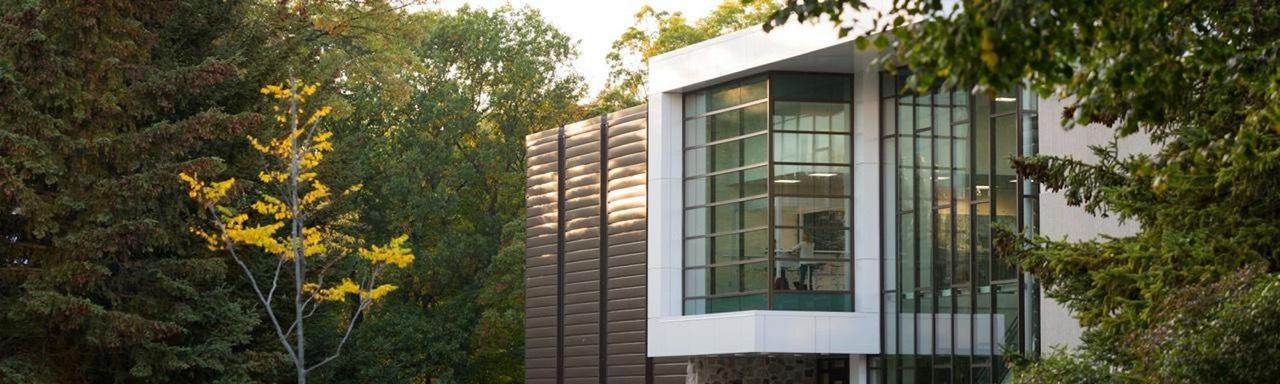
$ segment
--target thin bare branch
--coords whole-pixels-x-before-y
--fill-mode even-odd
[[[240,266],[243,272],[248,279],[259,300],[264,306],[264,310],[270,319],[280,341],[292,359],[297,363],[298,357],[294,350],[290,345],[270,304],[269,300],[264,297],[256,278],[248,267],[237,254],[234,243],[229,239],[225,225],[219,220],[217,220],[218,214],[217,210],[210,203],[207,208],[215,219],[212,220],[219,231],[223,234],[224,244],[235,263]]]
[[[271,287],[267,294],[266,305],[270,306],[271,303],[274,297],[274,293],[277,289],[279,277],[281,273],[282,268],[285,259],[282,257],[278,257],[278,262],[273,274]]]
[[[372,300],[370,299],[361,298],[360,304],[355,312],[350,319],[342,339],[336,347],[333,354],[320,362],[306,369],[306,371],[311,371],[324,365],[340,356],[342,350],[353,330],[355,323],[364,310],[371,304]]]

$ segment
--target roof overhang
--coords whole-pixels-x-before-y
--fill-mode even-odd
[[[754,74],[770,71],[787,71],[851,73],[864,71],[879,53],[857,50],[853,43],[854,37],[868,30],[857,26],[844,38],[839,37],[836,24],[830,22],[802,23],[792,21],[769,32],[757,27],[731,33],[653,57],[649,60],[649,77],[647,88],[650,95],[671,92],[679,93]]]

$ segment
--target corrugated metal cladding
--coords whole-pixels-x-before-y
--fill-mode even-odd
[[[531,383],[684,383],[685,359],[645,358],[647,179],[646,107],[640,106],[533,134],[526,137],[527,163],[526,205],[526,382]]]

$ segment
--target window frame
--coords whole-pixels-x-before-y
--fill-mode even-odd
[[[855,311],[855,280],[856,262],[854,236],[855,143],[856,121],[856,80],[854,74],[822,72],[782,71],[768,71],[763,73],[744,77],[685,92],[681,104],[688,109],[690,95],[722,88],[730,88],[763,80],[765,89],[764,98],[690,115],[682,114],[680,131],[682,207],[681,225],[690,210],[710,208],[718,205],[742,203],[762,198],[766,201],[766,221],[764,226],[751,226],[730,231],[712,232],[709,227],[706,234],[689,235],[687,227],[681,231],[681,279],[685,279],[691,270],[705,269],[707,288],[703,295],[689,296],[688,284],[681,284],[681,314],[688,315],[689,302],[702,299],[705,308],[709,307],[709,299],[765,295],[765,311],[775,308],[774,291],[789,293],[840,294],[846,297],[849,311]],[[844,226],[847,258],[813,258],[812,260],[847,264],[847,290],[780,290],[774,288],[778,261],[809,261],[810,259],[778,258],[777,229],[801,229],[805,226],[778,226],[774,216],[777,208],[775,200],[780,197],[801,197],[847,199],[847,215],[849,222]],[[848,186],[843,195],[778,194],[773,185],[776,177],[775,169],[777,165],[845,167],[848,171]],[[689,151],[734,141],[743,141],[758,135],[764,135],[766,156],[763,163],[742,164],[733,168],[705,172],[691,177],[686,162]],[[775,130],[774,123],[777,102],[837,104],[847,105],[847,131]],[[844,136],[848,159],[846,163],[780,161],[775,160],[774,138],[778,133]],[[696,266],[688,266],[688,241],[701,238],[711,243],[715,236],[750,233],[762,229],[766,234],[766,257],[758,259],[743,259],[721,262],[712,259],[713,251],[708,251],[703,264]],[[711,116],[752,107],[766,103],[765,129],[692,145],[685,145],[689,138],[688,123],[696,119],[708,120]],[[848,80],[848,100],[841,101],[819,98],[774,98],[777,75],[804,77],[808,75],[841,77]],[[713,294],[713,268],[751,264],[765,263],[767,276],[766,289]],[[715,202],[711,178],[718,175],[755,169],[764,166],[766,171],[764,193]],[[688,198],[690,180],[706,179],[706,201],[690,206]],[[741,146],[740,158],[745,159],[745,146]],[[739,285],[747,286],[741,282],[745,276],[740,276]],[[704,127],[706,136],[711,127]]]

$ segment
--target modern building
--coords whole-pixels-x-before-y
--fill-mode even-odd
[[[904,89],[905,71],[890,74],[871,62],[879,53],[857,50],[850,39],[838,38],[829,25],[794,24],[767,33],[752,28],[651,58],[648,104],[528,136],[526,377],[529,383],[999,383],[1006,378],[1005,354],[1032,355],[1055,345],[1071,345],[1079,336],[1079,326],[1059,305],[1040,297],[1035,281],[992,253],[992,230],[999,226],[1079,239],[1127,230],[1116,223],[1090,216],[1014,173],[1012,157],[1036,153],[1068,154],[1088,160],[1088,146],[1111,138],[1095,126],[1063,131],[1060,122],[1063,103],[1017,89],[991,93],[946,88],[918,94]]]

